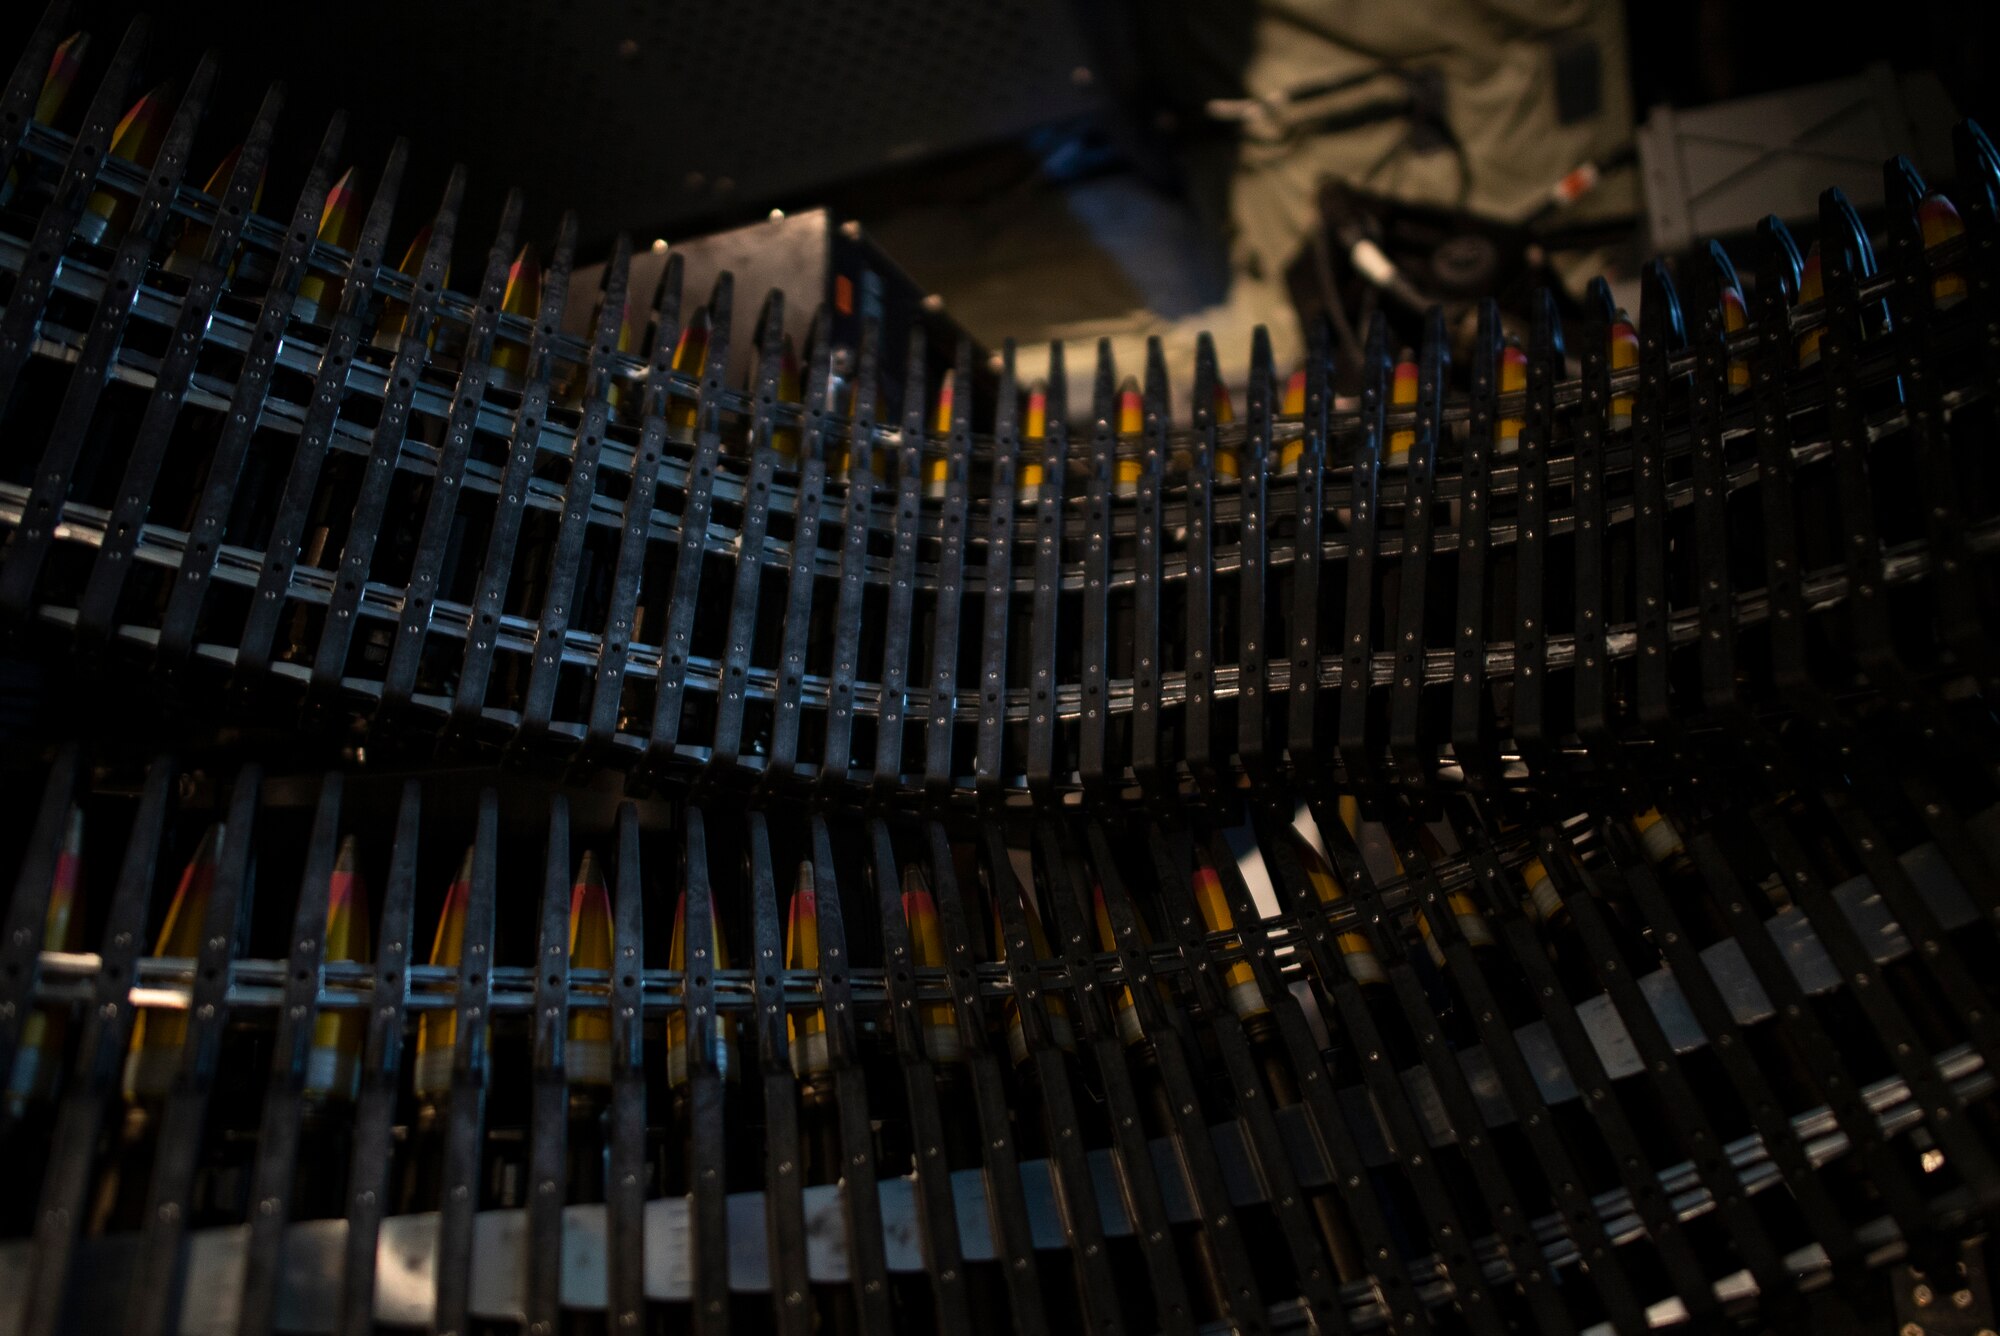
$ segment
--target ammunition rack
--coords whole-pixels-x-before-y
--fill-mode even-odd
[[[1075,416],[1060,346],[1035,390],[957,348],[943,415],[915,333],[900,406],[878,403],[879,339],[812,340],[792,388],[779,292],[765,298],[752,384],[724,384],[732,280],[690,311],[673,261],[656,293],[629,291],[630,243],[615,244],[592,330],[561,329],[580,226],[566,217],[528,311],[507,311],[521,206],[511,197],[472,292],[448,287],[465,179],[455,171],[406,272],[388,263],[407,151],[389,154],[351,249],[316,240],[341,154],[335,120],[284,223],[253,208],[282,108],[273,89],[216,197],[184,180],[215,63],[195,71],[147,167],[107,153],[144,39],[129,30],[70,135],[28,116],[63,25],[53,5],[0,95],[0,612],[16,652],[158,721],[151,757],[81,711],[0,760],[0,862],[18,866],[0,949],[0,1155],[0,1332],[631,1330],[1611,1329],[1876,1316],[1883,1268],[1964,1277],[1965,1312],[1991,1310],[1966,1246],[1993,1218],[2000,806],[1993,639],[2000,155],[1967,123],[1948,199],[1892,161],[1885,256],[1833,191],[1810,259],[1774,219],[1759,231],[1753,290],[1717,245],[1678,275],[1650,265],[1635,321],[1595,282],[1577,313],[1544,292],[1520,349],[1489,304],[1464,349],[1436,315],[1406,355],[1374,323],[1352,405],[1323,335],[1291,388],[1258,337],[1240,421],[1204,340],[1185,417],[1157,346],[1129,393],[1102,346]],[[603,868],[613,968],[574,965],[587,848]],[[361,1020],[346,1098],[315,1074],[326,1019]],[[379,924],[331,958],[331,885],[342,876]],[[413,955],[434,922],[451,962]],[[134,1054],[172,1076],[134,1086]]]

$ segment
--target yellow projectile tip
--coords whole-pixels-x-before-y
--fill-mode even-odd
[[[1284,416],[1293,417],[1301,416],[1305,413],[1307,384],[1306,368],[1300,367],[1288,377],[1282,399],[1281,412]]]
[[[451,1009],[424,1012],[419,1021],[413,1086],[420,1096],[438,1093],[449,1087],[457,1019]],[[456,968],[462,961],[464,932],[472,885],[474,850],[468,846],[440,913],[429,960],[430,965]]]
[[[1053,954],[1031,894],[1021,894],[1018,901],[1024,918],[1031,955],[1030,965],[1050,958]],[[1073,1049],[1074,1041],[1067,1004],[1059,995],[1045,994],[1043,999],[1048,1015],[1050,1036],[1059,1048]],[[1003,883],[995,889],[993,901],[993,939],[996,957],[1004,960],[1009,956],[1000,908],[1000,897],[1016,887],[1012,875],[1002,870]],[[1012,1060],[1016,1065],[1026,1060],[1028,1053],[1018,1002],[1007,1003],[1007,1040]]]
[[[947,372],[941,382],[937,396],[933,421],[933,435],[940,437],[946,436],[951,432],[955,408],[955,373]]]
[[[81,893],[83,814],[81,808],[72,804],[66,818],[63,842],[57,859],[44,918],[43,950],[69,951],[77,949],[83,923],[78,911]]]
[[[531,317],[536,313],[540,302],[543,272],[537,252],[532,244],[525,244],[510,266],[502,302],[502,313]]]
[[[781,338],[776,394],[779,403],[796,404],[803,400],[800,361],[790,334],[783,334]],[[777,453],[787,459],[795,458],[799,452],[800,436],[799,429],[791,426],[777,426],[772,433],[772,446]]]
[[[799,866],[788,916],[786,940],[786,969],[812,971],[820,968],[819,925],[812,864],[803,860]],[[830,1067],[825,1015],[823,1009],[814,1008],[788,1015],[788,1028],[794,1072],[802,1077],[824,1072]]]
[[[243,150],[243,145],[239,144],[229,152],[213,170],[204,183],[203,192],[213,198],[219,199],[226,190],[230,179],[239,163]],[[256,191],[256,201],[260,201],[264,177],[260,175]]]
[[[115,128],[109,154],[145,166],[150,166],[163,138],[170,113],[168,85],[163,84],[147,94],[127,110]]]
[[[362,219],[354,168],[350,167],[335,183],[324,203],[316,235],[317,241],[350,250],[358,238]]]
[[[1797,303],[1802,306],[1821,302],[1824,296],[1821,259],[1818,243],[1814,242],[1802,266]],[[1809,366],[1818,362],[1824,331],[1822,327],[1807,330],[1798,337],[1797,346],[1800,367]]]
[[[1406,349],[1402,358],[1394,367],[1391,401],[1392,405],[1399,407],[1412,407],[1418,402],[1419,368],[1410,351]]]
[[[347,836],[339,847],[329,885],[328,908],[328,926],[323,957],[329,961],[367,961],[370,957],[370,916],[365,884],[359,874],[357,842],[355,836]]]
[[[1194,898],[1207,931],[1211,933],[1229,932],[1234,930],[1233,917],[1217,869],[1204,863],[1197,866],[1192,879]],[[1237,961],[1228,966],[1224,976],[1225,986],[1231,1007],[1239,1018],[1246,1019],[1269,1010],[1256,983],[1252,967],[1245,961]]]
[[[307,1096],[329,1096],[350,1099],[355,1095],[366,1029],[364,1012],[349,1008],[329,1009],[317,1016],[304,1086]],[[357,841],[350,835],[340,844],[328,886],[327,927],[323,959],[327,961],[366,961],[371,957],[368,900],[364,883],[359,874]]]
[[[1639,341],[1636,329],[1622,309],[1611,327],[1610,336],[1612,370],[1628,370],[1638,365]]]
[[[1048,390],[1045,382],[1035,381],[1028,388],[1027,405],[1023,429],[1023,440],[1039,442],[1046,439],[1048,432]]]
[[[523,246],[510,267],[501,307],[503,313],[533,319],[541,302],[542,270],[538,256],[531,243]],[[519,378],[527,368],[528,346],[512,340],[496,340],[492,361],[493,368],[507,378]]]
[[[569,922],[569,963],[572,968],[608,971],[613,968],[614,930],[609,894],[593,853],[586,850],[573,881]],[[607,1010],[573,1008],[568,1019],[565,1067],[572,1084],[608,1085],[611,1078],[611,1019]],[[601,996],[607,991],[604,985],[591,985],[590,991]]]
[[[1144,1035],[1137,1016],[1135,999],[1130,987],[1121,987],[1114,1004],[1114,1019],[1122,1042],[1128,1046],[1143,1041]],[[1101,950],[1116,950],[1115,930],[1111,922],[1102,884],[1093,883],[1093,912]]]
[[[1917,211],[1923,245],[1927,251],[1963,235],[1964,227],[1960,214],[1950,200],[1942,194],[1934,193],[1927,196],[1920,204]],[[1962,273],[1953,270],[1938,274],[1932,280],[1933,301],[1942,309],[1961,301],[1969,289]]]
[[[1117,432],[1120,436],[1130,437],[1140,435],[1144,428],[1144,403],[1142,393],[1136,380],[1128,377],[1121,386],[1118,393]]]
[[[683,375],[698,376],[704,371],[709,337],[709,316],[705,307],[695,313],[680,331],[673,356],[672,370]],[[678,429],[690,430],[696,425],[697,405],[693,399],[681,399],[669,410],[669,422]]]
[[[89,33],[79,31],[65,39],[56,49],[38,95],[34,121],[44,125],[53,123],[59,114],[80,73],[90,42]]]
[[[609,894],[594,853],[587,851],[583,856],[573,881],[569,922],[569,963],[574,968],[605,970],[612,968],[614,932]]]
[[[1406,348],[1393,371],[1391,391],[1391,406],[1398,409],[1408,409],[1417,405],[1419,389],[1419,369],[1412,352]],[[1393,464],[1406,464],[1410,451],[1415,447],[1416,435],[1414,429],[1402,428],[1391,432],[1388,445],[1388,460]]]
[[[1346,892],[1332,866],[1306,836],[1294,828],[1289,833],[1294,850],[1305,870],[1316,897],[1324,905],[1336,905],[1346,899]],[[1346,931],[1337,936],[1336,942],[1350,972],[1358,982],[1369,983],[1386,982],[1386,975],[1366,935],[1358,931]]]
[[[920,968],[943,968],[946,958],[937,909],[921,868],[912,862],[903,869],[901,880],[901,899],[908,931],[913,964]],[[934,1063],[959,1062],[963,1057],[962,1042],[957,1029],[955,1008],[948,1002],[926,1002],[919,1005],[925,1052]]]
[[[36,1005],[23,1018],[12,1068],[6,1075],[6,1116],[19,1118],[31,1100],[54,1093],[56,1075],[72,1015],[65,1009]],[[67,814],[63,840],[50,883],[41,946],[43,950],[71,951],[78,948],[83,919],[77,911],[81,891],[82,811],[73,804]]]
[[[161,958],[198,958],[203,942],[204,928],[224,832],[221,823],[212,824],[182,872],[152,954]],[[174,1079],[187,1029],[186,1012],[141,1009],[135,1019],[124,1074],[124,1091],[129,1096],[152,1096],[164,1094]]]
[[[150,168],[164,137],[169,110],[166,85],[162,85],[140,99],[121,118],[113,134],[109,156]],[[121,193],[97,189],[86,200],[82,231],[93,241],[108,242],[129,216],[134,202]]]
[[[420,272],[433,232],[433,224],[425,223],[413,237],[397,267],[397,271],[405,275],[414,276]]]
[[[666,1026],[666,1056],[669,1085],[684,1085],[689,1079],[688,1063],[687,1018],[684,1010],[676,1010],[668,1014]],[[669,950],[668,969],[685,973],[690,969],[686,925],[687,894],[684,889],[677,902]],[[734,1030],[734,1021],[717,1016],[713,1027],[715,1063],[727,1079],[734,1080],[737,1074],[730,1059],[731,1040]],[[705,962],[711,970],[727,969],[730,963],[712,893],[709,897],[710,933],[710,960]]]

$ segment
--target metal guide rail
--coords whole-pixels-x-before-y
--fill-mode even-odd
[[[1602,787],[1360,806],[1329,789],[1218,791],[1199,806],[855,818],[788,804],[620,799],[614,785],[559,789],[507,772],[268,771],[236,750],[135,760],[115,747],[74,744],[5,767],[0,848],[14,877],[1,940],[0,1331],[749,1330],[1639,1329],[1682,1322],[1870,1321],[1887,1309],[1889,1263],[1933,1265],[1988,1222],[2000,1190],[1992,1093],[1999,814],[1893,782],[1798,770],[1810,742],[1781,739],[1724,794],[1674,780],[1643,810]]]
[[[342,167],[342,126],[288,126],[278,88],[201,190],[189,174],[216,65],[134,102],[143,29],[86,63],[54,7],[1,91],[0,610],[22,647],[53,647],[211,712],[221,688],[239,717],[364,724],[377,752],[509,755],[581,774],[605,765],[635,773],[638,791],[693,778],[956,802],[1033,793],[1189,792],[1222,769],[1338,777],[1358,790],[1524,781],[1557,755],[1615,770],[1618,747],[1673,748],[1675,731],[1808,718],[1832,700],[1869,727],[1977,749],[1992,721],[1969,700],[1992,681],[1992,555],[2000,530],[1992,467],[1997,155],[1976,126],[1960,127],[1957,180],[1939,193],[1895,160],[1883,254],[1833,191],[1809,256],[1773,221],[1756,244],[1754,289],[1719,248],[1677,275],[1653,265],[1635,319],[1598,283],[1566,318],[1546,293],[1520,346],[1489,307],[1467,347],[1433,321],[1421,347],[1400,352],[1372,330],[1357,402],[1339,400],[1329,339],[1291,377],[1253,346],[1247,395],[1233,400],[1205,347],[1187,400],[1159,356],[1122,384],[1105,351],[1073,395],[1059,355],[1046,384],[1018,385],[1005,355],[991,403],[966,358],[938,385],[914,339],[903,404],[878,402],[882,349],[785,342],[780,293],[765,300],[753,383],[723,384],[733,290],[631,292],[625,242],[613,254],[591,330],[562,330],[578,226],[568,218],[545,261],[518,236],[516,199],[479,255],[490,221],[461,218],[462,172],[436,188],[405,179],[403,145],[370,177]],[[258,202],[276,153],[311,162],[295,200]]]

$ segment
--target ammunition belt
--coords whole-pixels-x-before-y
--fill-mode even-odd
[[[1883,265],[1837,191],[1823,202],[1823,295],[1800,303],[1798,248],[1774,220],[1759,241],[1752,306],[1719,246],[1677,285],[1663,265],[1647,268],[1632,367],[1613,367],[1618,314],[1601,282],[1569,318],[1541,294],[1515,389],[1497,312],[1483,308],[1460,374],[1439,316],[1418,351],[1415,403],[1395,403],[1385,327],[1372,328],[1356,407],[1336,406],[1330,342],[1313,340],[1301,412],[1285,415],[1279,371],[1257,343],[1242,422],[1221,421],[1213,351],[1195,368],[1193,425],[1177,425],[1167,367],[1148,359],[1141,426],[1119,422],[1115,368],[1100,347],[1088,414],[1074,427],[1058,348],[1043,439],[1025,439],[1008,352],[994,403],[973,403],[974,368],[961,348],[949,423],[933,422],[919,335],[899,425],[876,420],[876,349],[816,346],[801,403],[779,398],[782,295],[768,297],[754,384],[724,385],[730,280],[710,295],[706,369],[672,367],[686,315],[674,265],[652,302],[650,352],[619,352],[628,251],[620,243],[589,341],[559,329],[577,224],[567,219],[531,317],[496,310],[517,228],[511,203],[475,294],[444,289],[464,178],[454,174],[413,273],[385,259],[404,154],[392,159],[352,254],[310,241],[338,149],[333,127],[288,228],[239,210],[268,155],[276,105],[254,126],[224,204],[179,179],[201,99],[189,97],[168,133],[183,150],[150,174],[39,125],[6,141],[7,157],[62,181],[33,227],[0,239],[8,335],[0,360],[9,427],[0,486],[0,614],[96,656],[143,662],[182,699],[224,681],[254,717],[359,720],[379,747],[503,753],[639,771],[645,784],[692,778],[965,799],[1022,790],[1170,791],[1227,768],[1423,785],[1569,743],[1613,747],[1677,727],[1797,712],[1804,698],[1896,683],[1899,705],[1940,700],[1953,677],[1990,659],[1991,563],[2000,511],[1982,454],[1993,407],[1992,148],[1970,125],[1959,134],[1963,233],[1927,246],[1916,213],[1928,190],[1902,159],[1889,164],[1892,250]],[[92,185],[140,200],[129,232],[94,248],[68,240]],[[155,267],[171,219],[208,242],[192,276]],[[337,310],[297,305],[307,278],[341,285]],[[232,288],[231,266],[271,272],[262,292]]]
[[[68,1321],[347,1330],[359,1318],[448,1328],[466,1316],[536,1322],[557,1302],[543,1263],[561,1257],[563,1306],[629,1312],[746,1292],[851,1291],[864,1312],[884,1311],[890,1278],[999,1267],[1017,1325],[1042,1322],[1039,1268],[1066,1254],[1096,1321],[1122,1311],[1106,1257],[1169,1229],[1209,1231],[1237,1322],[1427,1325],[1441,1310],[1566,1312],[1551,1287],[1586,1283],[1610,1313],[1781,1310],[1864,1254],[1880,1265],[1971,1227],[1990,1202],[1990,1023],[1933,1032],[1897,999],[1867,1011],[1880,1050],[1810,1019],[1852,990],[1893,992],[1893,973],[1992,945],[1992,881],[1930,841],[1837,886],[1802,877],[1790,902],[1697,950],[1693,893],[1726,900],[1768,873],[1769,857],[1681,807],[1705,884],[1669,903],[1609,806],[1512,830],[1506,804],[1466,798],[1432,823],[1457,845],[1448,855],[1404,814],[1353,833],[1323,810],[1314,828],[1347,895],[1317,897],[1285,803],[1242,811],[840,821],[783,806],[758,811],[547,788],[524,777],[293,772],[199,755],[133,761],[69,745],[44,769],[11,774],[42,789],[9,909],[0,1065],[10,1068],[38,1008],[69,1013],[57,1123],[40,1179],[34,1236],[0,1244],[10,1330],[53,1330],[72,1267],[101,1278],[188,1266],[186,1286],[93,1286]],[[86,1235],[86,1194],[138,1014],[186,1016],[137,1234]],[[329,1219],[299,1219],[300,1143],[281,1124],[302,1115],[314,1027],[329,1014],[367,1018],[334,1174],[346,1203]],[[584,1013],[610,1016],[609,1194],[591,1206],[564,1205],[565,1108],[529,1103],[525,1090],[572,1084],[560,1037]],[[811,864],[821,956],[812,968],[696,968],[656,956],[644,915],[707,901],[724,951],[777,941],[786,904],[778,869]],[[456,1019],[436,1201],[397,1196],[388,1155],[412,1064],[406,1032],[438,1015]],[[742,1052],[689,1066],[737,1109],[710,1141],[669,1144],[689,1165],[685,1200],[660,1191],[660,1021],[686,1016],[695,1054]],[[1530,854],[1552,867],[1586,948],[1617,912],[1638,914],[1667,958],[1611,947],[1598,994],[1556,981],[1521,877]],[[1034,1010],[1011,1080],[1040,1090],[1040,1117],[980,1109],[982,1164],[930,1162],[921,1132],[967,1069],[1001,1092],[1001,1036],[1016,1007]],[[777,1163],[798,1127],[779,1120],[813,1078],[835,1083],[854,1172],[839,1190],[778,1175],[749,1190],[700,1164]],[[73,811],[112,900],[89,950],[42,949],[37,932]],[[205,904],[205,945],[192,960],[143,950],[179,850],[218,817],[223,831]],[[354,960],[326,960],[327,872],[344,833],[359,836],[381,921]],[[569,966],[570,867],[589,848],[609,866],[616,969]],[[434,876],[469,842],[462,964],[421,964]],[[1132,1083],[1099,1076],[1137,1052],[1110,1012],[1122,988],[1137,1002],[1147,1074],[1185,1116],[1144,1133]],[[1337,1284],[1300,1202],[1314,1192],[1339,1198],[1370,1262]],[[1275,1220],[1301,1254],[1273,1289],[1216,1220]],[[1650,1269],[1653,1250],[1675,1256],[1674,1225],[1725,1230],[1746,1270]],[[917,960],[898,890],[917,870],[960,969]],[[1780,859],[1831,793],[1739,811]],[[1216,868],[1227,913],[1262,930],[1176,925],[1191,868]],[[828,1073],[795,1076],[786,1019],[829,1017]],[[915,1180],[878,1167],[869,1128],[916,1119]],[[1798,1044],[1815,1084],[1786,1088],[1742,1052],[1753,1040]],[[910,1021],[927,1002],[955,1011],[963,1047],[937,1060]],[[1572,1116],[1614,1154],[1593,1171],[1551,1129]],[[495,1201],[493,1155],[554,1186]],[[1635,1113],[1672,1079],[1692,1101],[1660,1126]],[[1796,1198],[1797,1220],[1757,1223],[1765,1193]],[[1966,817],[1978,846],[2000,840],[1997,808]],[[810,1228],[814,1247],[774,1252],[786,1222]],[[1824,1190],[1838,1174],[1866,1178],[1879,1197]],[[1241,969],[1255,986],[1251,1008],[1219,985]],[[761,1119],[733,1102],[762,1072]],[[1842,806],[1860,836],[1888,809]],[[1540,1013],[1492,1015],[1507,988]],[[1918,1173],[1919,1148],[1943,1155],[1953,1174]],[[255,1201],[248,1232],[214,1223]],[[946,1282],[934,1296],[941,1319],[964,1297]],[[244,1031],[270,1035],[269,1049],[224,1046]],[[268,1073],[217,1059],[268,1052]],[[1031,849],[1034,883],[1016,881],[1019,848]],[[693,1027],[729,1026],[713,1050]]]

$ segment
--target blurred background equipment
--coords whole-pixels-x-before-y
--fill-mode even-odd
[[[1836,184],[1863,210],[1877,210],[1883,202],[1878,163],[1891,152],[1907,152],[1919,165],[1937,172],[1948,160],[1952,104],[1937,76],[1929,71],[1899,73],[1888,65],[1874,65],[1854,77],[1690,109],[1655,106],[1639,130],[1639,157],[1647,178],[1648,242],[1663,253],[1683,252],[1700,238],[1746,232],[1770,213],[1794,222],[1812,217],[1820,190]]]

